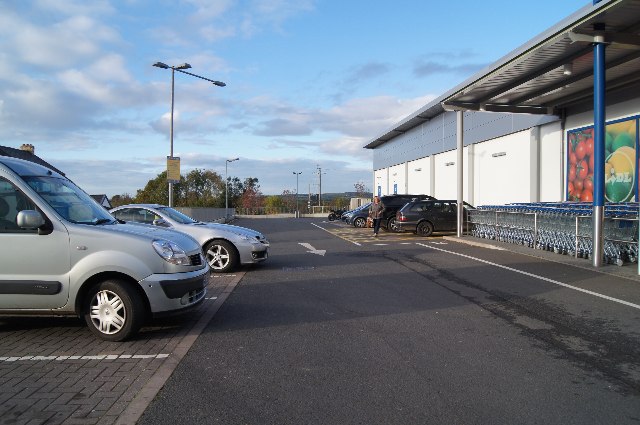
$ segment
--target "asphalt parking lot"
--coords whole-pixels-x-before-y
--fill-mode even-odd
[[[64,318],[0,317],[0,424],[133,424],[138,420],[207,324],[243,277],[246,271],[233,274],[210,275],[207,299],[198,309],[185,315],[155,321],[146,326],[134,340],[122,343],[105,342],[95,338],[79,318]],[[449,239],[486,248],[510,251],[593,270],[590,261],[509,244],[467,237],[458,238],[450,234],[439,234],[427,239],[410,233],[381,232],[378,238],[373,237],[371,229],[358,229],[340,222],[330,222],[323,220],[307,220],[310,225],[354,245],[369,249],[417,244],[426,241],[435,245]],[[603,281],[614,275],[640,282],[636,265],[617,266],[607,265],[599,270]],[[245,221],[239,225],[252,226]]]

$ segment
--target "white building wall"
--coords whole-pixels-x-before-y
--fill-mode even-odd
[[[388,194],[388,180],[389,168],[383,168],[374,172],[373,193],[375,195],[384,195]]]
[[[561,123],[557,122],[540,127],[540,161],[539,165],[540,191],[540,202],[561,202],[564,198],[564,162],[563,158],[564,152],[564,147],[562,129]]]
[[[501,204],[515,202],[530,202],[532,198],[530,186],[531,168],[530,154],[531,146],[531,130],[523,131],[481,143],[475,145],[474,160],[474,198],[476,205],[495,204]]]
[[[407,193],[412,194],[423,194],[432,195],[431,190],[431,164],[430,157],[422,158],[413,161],[409,161],[407,169],[408,181]]]
[[[389,167],[389,177],[388,194],[407,194],[406,179],[406,163],[399,164]]]
[[[457,199],[457,150],[452,150],[434,156],[435,179],[434,192],[432,195],[439,199]],[[469,196],[469,189],[473,190],[474,185],[470,180],[469,170],[473,170],[475,166],[472,159],[475,148],[471,145],[463,148],[463,199],[468,202],[472,203],[474,196]]]
[[[457,154],[456,150],[451,150],[453,151],[444,152],[435,156],[435,192],[433,196],[439,199],[457,199],[457,168],[456,164]]]

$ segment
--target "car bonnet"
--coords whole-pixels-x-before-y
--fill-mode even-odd
[[[113,226],[113,231],[117,231],[123,233],[141,236],[145,236],[154,239],[165,239],[176,243],[185,250],[189,252],[200,250],[200,246],[194,238],[182,232],[150,225],[138,224],[119,223]]]
[[[219,223],[202,223],[207,227],[220,231],[230,232],[239,235],[243,235],[251,237],[264,238],[263,234],[255,230],[239,226],[232,225]]]

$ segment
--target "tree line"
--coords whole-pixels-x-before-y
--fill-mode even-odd
[[[173,184],[173,204],[177,207],[201,207],[224,208],[226,199],[226,188],[228,183],[228,205],[246,208],[255,208],[261,206],[263,201],[258,178],[249,177],[242,181],[236,177],[228,177],[226,185],[224,178],[213,170],[195,169],[186,174],[180,176],[180,181]],[[111,202],[113,207],[130,203],[150,203],[168,205],[168,193],[167,172],[164,171],[148,182],[143,189],[138,189],[134,197],[129,194],[116,195],[112,197]]]
[[[224,178],[214,171],[202,169],[194,169],[187,174],[180,176],[180,182],[173,184],[173,204],[177,207],[198,207],[225,208],[226,186]],[[302,210],[307,209],[307,201],[301,196],[296,197],[295,192],[285,189],[281,195],[264,196],[261,191],[258,178],[249,177],[242,181],[236,177],[227,177],[229,208],[285,208],[293,211],[297,206]],[[167,172],[164,171],[148,182],[143,189],[138,189],[134,197],[129,194],[114,195],[110,200],[112,207],[133,203],[148,203],[168,205],[168,193]],[[331,205],[336,208],[346,208],[349,204],[349,198],[342,196],[331,198],[323,198],[323,205]],[[354,186],[358,194],[364,195],[366,188],[362,182],[357,182]],[[312,205],[318,205],[315,199]]]

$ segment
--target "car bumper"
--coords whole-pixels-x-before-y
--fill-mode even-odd
[[[269,246],[261,243],[259,244],[250,244],[236,245],[240,256],[240,264],[251,264],[258,263],[264,261],[268,258],[268,250]]]
[[[206,293],[206,287],[208,283],[209,270],[208,266],[193,272],[169,274],[155,274],[148,277],[139,282],[146,294],[149,301],[151,313],[155,316],[169,314],[179,312],[194,307],[204,300]]]
[[[396,224],[398,232],[409,232],[407,231],[416,232],[417,222],[400,222],[396,220]]]

